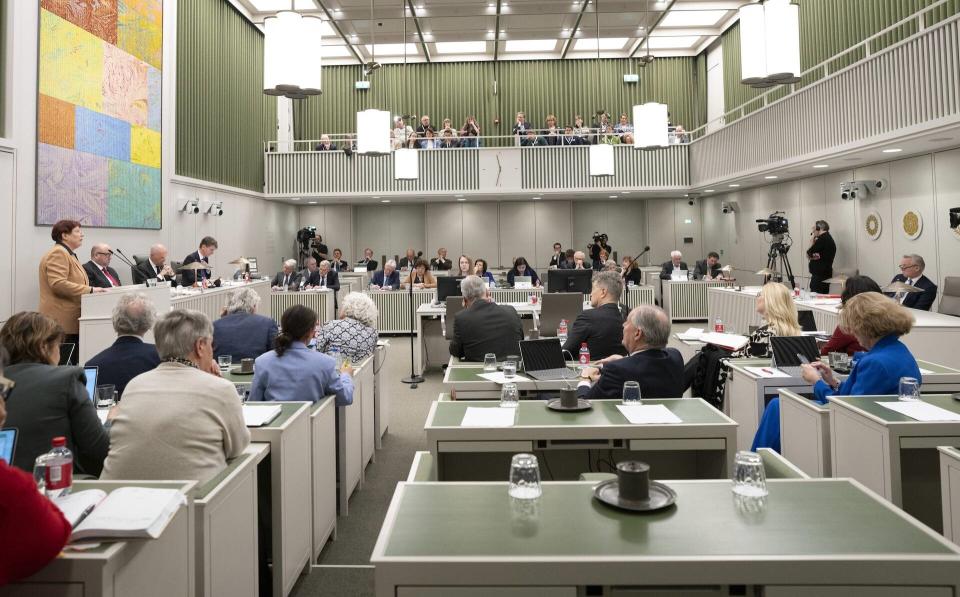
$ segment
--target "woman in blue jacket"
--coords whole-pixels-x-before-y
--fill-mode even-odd
[[[886,395],[898,394],[900,377],[911,377],[921,380],[920,370],[914,357],[899,338],[911,330],[914,321],[908,310],[889,298],[877,292],[866,292],[851,298],[840,311],[839,326],[847,333],[852,334],[867,351],[855,354],[850,376],[841,383],[837,381],[831,369],[821,361],[803,366],[802,379],[812,384],[816,403],[827,404],[829,396]],[[779,452],[781,445],[779,399],[774,397],[766,407],[751,450],[767,446]]]
[[[474,274],[484,279],[489,283],[496,282],[491,272],[488,271],[488,265],[486,259],[479,258],[474,261]]]
[[[514,286],[514,281],[516,276],[530,276],[532,286],[536,287],[540,286],[540,281],[537,274],[529,265],[525,257],[520,256],[515,259],[513,267],[507,274],[507,281],[510,286]]]

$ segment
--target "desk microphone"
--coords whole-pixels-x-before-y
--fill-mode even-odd
[[[115,250],[110,250],[110,255],[115,255],[123,262],[130,267],[134,268],[137,266],[130,260],[121,252],[119,248]]]

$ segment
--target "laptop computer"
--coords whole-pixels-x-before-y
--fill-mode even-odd
[[[545,338],[541,339],[520,341],[519,346],[525,374],[539,381],[573,379],[577,378],[577,373],[567,367],[559,338]]]
[[[60,366],[69,365],[71,361],[72,356],[75,350],[76,346],[74,343],[60,343],[60,357],[59,364]]]
[[[813,332],[817,331],[817,325],[815,321],[813,312],[810,310],[800,310],[798,313],[798,321],[803,332]]]
[[[96,404],[96,392],[98,373],[98,367],[95,366],[91,367],[87,366],[83,368],[86,378],[86,389],[90,400]]]
[[[809,336],[791,336],[787,337],[773,336],[770,340],[773,351],[773,367],[793,377],[800,377],[801,373],[802,356],[809,362],[818,361],[820,357],[815,337]]]
[[[532,276],[518,276],[520,275],[514,277],[514,289],[528,289],[532,288]]]
[[[0,460],[2,460],[8,464],[12,463],[16,443],[17,429],[4,429],[0,431]]]

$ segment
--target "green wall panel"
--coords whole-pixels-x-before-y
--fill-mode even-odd
[[[263,166],[262,143],[276,137],[276,100],[263,94],[263,35],[225,0],[180,0],[178,4],[176,138],[176,174],[255,191],[263,190]]]
[[[353,83],[363,75],[358,66],[332,66],[323,68],[323,95],[295,102],[295,134],[298,139],[318,139],[321,134],[341,134],[355,131],[355,112],[370,107],[387,110],[394,114],[428,114],[437,128],[446,116],[459,128],[467,115],[475,115],[484,135],[509,135],[516,111],[524,111],[532,123],[543,123],[547,113],[556,115],[560,125],[573,122],[574,114],[582,114],[588,124],[596,110],[602,108],[614,115],[624,111],[630,113],[633,105],[651,100],[668,104],[673,120],[691,130],[705,121],[705,58],[662,58],[642,70],[633,60],[514,61],[386,65],[370,76],[371,90],[355,91]],[[640,84],[624,84],[621,77],[626,73],[639,73]]]

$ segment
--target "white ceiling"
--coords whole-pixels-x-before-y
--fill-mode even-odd
[[[597,40],[599,36],[599,56],[606,58],[638,57],[647,53],[647,38],[653,56],[693,56],[704,50],[737,18],[737,8],[754,0],[381,0],[373,2],[373,20],[370,0],[295,0],[297,10],[307,14],[316,14],[325,20],[324,64],[365,64],[374,58],[382,63],[471,61],[549,59],[586,59],[598,57]],[[230,0],[258,24],[278,10],[289,9],[291,0]]]

